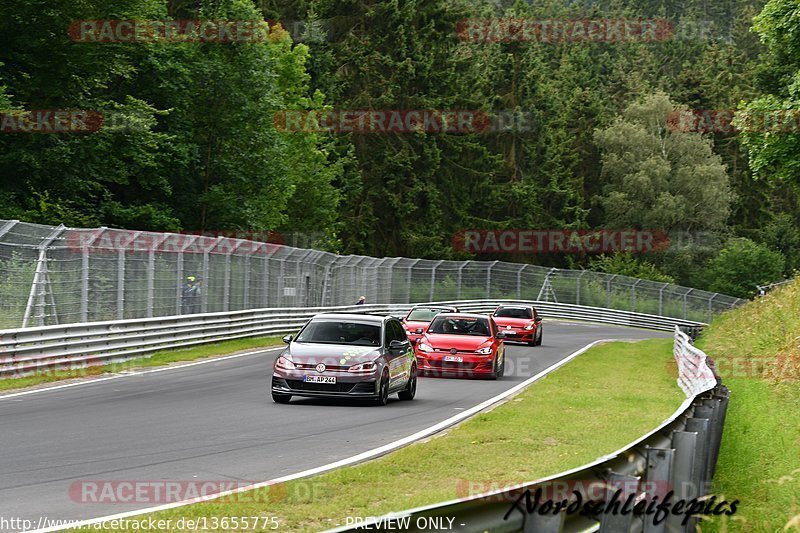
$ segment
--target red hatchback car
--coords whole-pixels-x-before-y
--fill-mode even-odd
[[[542,321],[536,310],[533,306],[515,305],[500,305],[491,315],[500,330],[504,332],[506,340],[525,342],[531,345],[536,346],[541,345],[542,341]]]
[[[504,374],[505,358],[504,334],[500,332],[491,317],[486,315],[458,313],[440,313],[434,317],[427,330],[415,345],[415,353],[419,372],[428,375],[442,375],[449,374],[473,377],[488,377],[496,380]]]
[[[416,344],[428,327],[433,318],[438,314],[444,312],[459,312],[458,308],[449,306],[429,306],[421,305],[413,307],[402,321],[403,326],[406,332],[408,338],[412,345]]]

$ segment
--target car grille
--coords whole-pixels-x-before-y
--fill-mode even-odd
[[[435,353],[436,352],[445,353],[452,353],[452,350],[448,348],[434,348]],[[472,350],[458,350],[457,348],[456,353],[476,353]]]
[[[354,387],[355,383],[339,383],[333,384],[313,383],[306,382],[299,380],[285,380],[290,388],[295,390],[304,391],[333,392],[344,393],[351,392]]]

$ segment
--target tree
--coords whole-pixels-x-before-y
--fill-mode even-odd
[[[589,265],[590,270],[612,274],[622,275],[637,278],[670,283],[676,282],[672,277],[662,272],[652,263],[639,259],[628,253],[616,253],[608,255],[603,254],[590,260]]]
[[[735,238],[730,240],[717,256],[709,261],[706,272],[709,290],[742,298],[748,298],[754,296],[757,292],[757,285],[764,285],[781,279],[784,270],[785,258],[781,253],[770,249],[747,238]]]
[[[665,94],[659,93],[645,98],[642,102],[631,104],[611,126],[596,131],[595,139],[602,152],[602,176],[608,183],[597,200],[604,212],[604,223],[609,227],[663,230],[713,231],[722,229],[726,223],[732,198],[726,169],[712,149],[711,141],[696,133],[671,131],[667,124],[670,114],[678,109]]]

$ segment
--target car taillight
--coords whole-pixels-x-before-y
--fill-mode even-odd
[[[280,356],[276,362],[276,366],[281,369],[286,370],[292,370],[296,369],[295,364],[290,360],[284,356]]]
[[[351,366],[348,370],[348,372],[353,373],[366,373],[373,372],[377,367],[376,362],[368,362],[364,363],[358,364]]]

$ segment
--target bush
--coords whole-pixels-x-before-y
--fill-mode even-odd
[[[717,256],[709,261],[706,274],[708,281],[709,290],[743,298],[749,298],[757,294],[757,285],[764,285],[781,279],[786,260],[783,254],[746,238],[735,238],[730,240]]]

